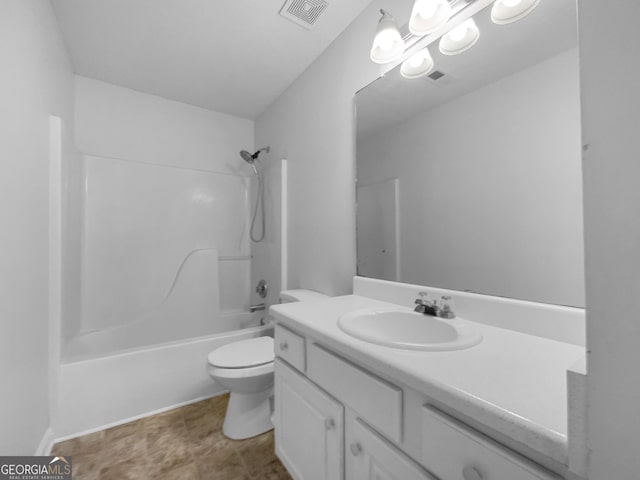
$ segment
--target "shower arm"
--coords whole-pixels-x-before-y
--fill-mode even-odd
[[[260,153],[264,151],[265,153],[269,153],[270,151],[270,146],[265,147],[261,148],[255,152],[252,156],[255,159],[257,159]]]

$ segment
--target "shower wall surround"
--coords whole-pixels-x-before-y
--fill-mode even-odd
[[[200,280],[190,291],[192,295],[182,295],[183,313],[175,318],[190,330],[194,321],[203,327],[194,335],[211,333],[206,327],[219,311],[243,310],[247,304],[250,248],[247,235],[248,177],[153,165],[85,155],[86,172],[84,253],[83,270],[83,329],[99,330],[143,320],[150,316],[161,315],[180,291],[180,287],[196,278]],[[218,299],[218,273],[225,288]],[[218,256],[223,260],[218,271]]]
[[[213,321],[219,313],[246,310],[249,300],[251,247],[248,234],[250,171],[237,155],[239,149],[253,147],[253,122],[90,79],[75,76],[75,145],[83,153],[84,185],[81,198],[75,200],[83,204],[81,323],[74,329],[69,327],[64,330],[67,338],[170,315],[172,302],[179,302],[179,311],[188,313],[175,316],[187,336],[199,336],[217,331]],[[203,289],[185,288],[193,283],[206,285]]]
[[[286,174],[287,160],[276,160],[270,155],[266,155],[262,161],[262,169],[265,189],[264,194],[266,226],[266,231],[264,240],[258,243],[252,243],[251,249],[253,256],[251,264],[251,304],[258,304],[263,302],[270,306],[279,302],[279,292],[287,287],[283,281],[281,269],[283,252],[282,251],[282,226],[281,219],[287,215],[282,211],[283,197],[283,189],[287,188],[282,184]],[[256,291],[255,286],[260,279],[266,279],[268,286],[268,293],[265,298],[261,298]],[[253,207],[255,200],[257,178],[252,176],[251,199],[251,206]]]

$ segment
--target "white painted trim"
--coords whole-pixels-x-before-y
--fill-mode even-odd
[[[50,446],[51,447],[53,443],[58,443],[64,441],[80,437],[121,425],[169,411],[205,400],[226,394],[228,391],[224,391],[211,395],[207,395],[190,400],[165,407],[160,408],[152,411],[137,415],[106,424],[68,435],[66,435],[53,439],[53,432],[52,437],[53,442]]]
[[[53,430],[49,427],[45,432],[34,454],[36,456],[42,456],[49,455],[53,445],[55,443],[55,439]]]
[[[61,354],[62,280],[62,150],[63,125],[61,118],[54,116],[49,116],[49,242],[48,261],[49,270],[48,287],[49,291],[48,304],[48,343],[49,347],[48,384],[49,419],[50,423],[55,426],[58,414],[59,394],[59,383]]]
[[[570,471],[582,477],[587,478],[588,474],[588,468],[589,454],[587,424],[588,416],[587,397],[587,373],[586,356],[567,370],[568,430],[568,465]]]
[[[286,159],[282,159],[281,162],[281,242],[281,290],[283,291],[288,289],[288,207],[288,164]]]

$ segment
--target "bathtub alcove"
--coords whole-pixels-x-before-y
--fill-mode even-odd
[[[67,157],[67,197],[65,215],[66,244],[76,244],[79,249],[64,252],[66,265],[78,265],[75,282],[73,272],[67,272],[61,331],[61,356],[58,409],[54,429],[58,440],[69,438],[215,395],[224,391],[206,374],[206,358],[210,351],[229,342],[272,334],[272,327],[265,325],[266,310],[249,314],[249,304],[256,301],[252,296],[252,262],[254,255],[249,237],[250,203],[255,182],[249,173],[241,169],[220,172],[170,166],[84,154],[75,152]],[[279,189],[279,168],[266,176]],[[273,241],[260,248],[269,252],[277,242]],[[81,258],[70,261],[79,251]],[[82,188],[72,188],[79,182]]]

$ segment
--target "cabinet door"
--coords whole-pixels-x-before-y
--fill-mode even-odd
[[[353,425],[351,437],[347,441],[347,454],[349,458],[351,472],[353,472],[354,480],[438,480],[377,434],[360,419],[356,419]]]
[[[276,453],[295,480],[341,480],[344,476],[344,447],[343,443],[344,431],[344,411],[343,406],[308,380],[279,360],[275,362],[275,413],[274,417]]]

